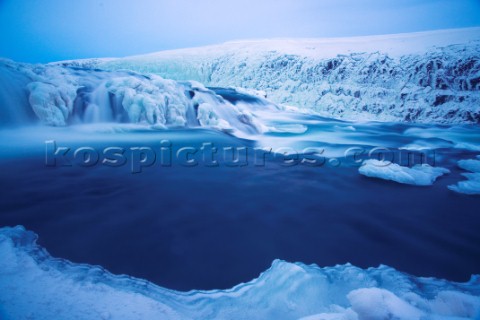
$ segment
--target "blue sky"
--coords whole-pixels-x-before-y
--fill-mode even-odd
[[[283,37],[332,37],[396,33],[476,26],[480,26],[480,0],[311,0],[140,0],[132,1],[110,0],[84,0],[80,1],[58,0],[0,0],[0,56],[24,62],[43,62],[67,59],[95,57],[114,57],[145,53],[169,49],[211,44],[237,39]]]

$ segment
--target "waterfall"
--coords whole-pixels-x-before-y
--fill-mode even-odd
[[[114,120],[113,112],[112,108],[112,104],[110,100],[110,94],[108,90],[105,86],[105,83],[101,83],[94,91],[90,93],[90,103],[86,107],[84,118],[84,122],[90,123],[107,122],[113,122]]]
[[[33,65],[17,63],[9,61],[0,61],[0,124],[15,126],[37,122],[53,126],[64,126],[89,123],[137,123],[156,128],[205,127],[226,131],[235,134],[248,135],[261,133],[264,127],[253,114],[254,110],[229,101],[198,83],[167,80],[155,75],[143,75],[126,71],[106,71],[66,67],[55,65]]]

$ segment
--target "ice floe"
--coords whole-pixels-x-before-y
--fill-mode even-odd
[[[458,165],[461,169],[472,172],[470,173],[463,173],[462,175],[467,178],[467,180],[458,182],[456,185],[452,185],[448,186],[449,189],[456,192],[471,195],[480,195],[480,157],[476,156],[478,160],[472,159],[462,160],[458,161]]]
[[[412,167],[404,167],[392,162],[370,159],[365,161],[359,169],[359,173],[368,177],[394,181],[400,183],[421,186],[428,186],[433,184],[437,178],[450,172],[448,169],[439,167],[433,167],[427,164],[418,164]]]

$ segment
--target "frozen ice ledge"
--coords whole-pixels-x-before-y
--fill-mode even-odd
[[[269,99],[278,104],[291,105],[319,113],[324,116],[349,120],[365,120],[450,123],[480,123],[480,28],[469,28],[416,33],[351,38],[315,39],[280,39],[240,41],[205,47],[168,51],[116,59],[93,59],[59,62],[58,65],[114,70],[127,69],[144,73],[154,73],[169,79],[182,80],[196,80],[208,86],[232,86],[266,91]]]
[[[357,320],[368,319],[477,319],[480,315],[480,276],[473,276],[469,282],[457,283],[431,278],[417,278],[383,265],[377,268],[361,269],[349,264],[323,268],[313,265],[295,264],[277,260],[256,279],[227,290],[178,292],[160,287],[147,281],[123,275],[113,275],[100,267],[74,263],[61,259],[51,257],[46,250],[36,244],[37,235],[19,226],[0,228],[0,318],[5,320],[32,319],[153,319],[157,320],[180,319],[276,319],[343,319]]]

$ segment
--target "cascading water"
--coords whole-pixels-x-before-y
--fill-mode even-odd
[[[105,86],[105,83],[101,83],[94,91],[90,93],[90,97],[91,101],[86,107],[84,121],[89,123],[102,122],[111,122],[115,121],[113,115],[112,104],[110,100],[110,94],[108,90]]]

